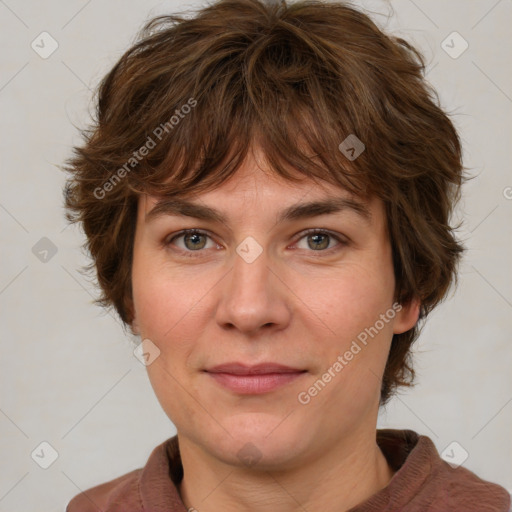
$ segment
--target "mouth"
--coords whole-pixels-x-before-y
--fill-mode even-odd
[[[307,373],[307,370],[282,365],[275,363],[263,363],[251,366],[238,363],[227,363],[210,368],[204,371],[218,384],[238,394],[258,394],[267,393],[277,389],[293,381]]]

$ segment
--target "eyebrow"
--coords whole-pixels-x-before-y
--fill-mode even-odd
[[[325,199],[303,203],[299,203],[292,205],[280,212],[277,222],[290,221],[346,211],[353,211],[369,224],[371,220],[371,214],[367,207],[362,203],[353,199],[338,197],[332,197]],[[165,198],[158,201],[154,207],[146,214],[146,223],[158,217],[166,215],[185,216],[208,221],[212,221],[227,224],[229,219],[220,211],[210,207],[178,198]]]

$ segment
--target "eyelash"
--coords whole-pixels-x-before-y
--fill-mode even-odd
[[[336,252],[348,244],[348,242],[328,230],[323,230],[315,228],[311,228],[301,233],[294,243],[298,242],[303,238],[309,235],[320,234],[327,235],[339,242],[339,245],[329,249],[315,251],[313,250],[307,251],[314,253],[316,252],[321,253],[326,253],[331,254],[332,252]],[[189,234],[194,234],[203,235],[211,238],[207,232],[199,229],[187,229],[179,232],[172,236],[172,238],[164,240],[164,246],[170,246],[177,239]],[[192,258],[200,256],[204,249],[199,249],[195,251],[186,250],[178,248],[178,253],[179,252],[186,257],[190,257]],[[313,257],[321,257],[321,255],[316,255]]]

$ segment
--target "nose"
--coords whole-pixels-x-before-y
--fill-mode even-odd
[[[231,270],[222,281],[218,306],[216,312],[216,320],[223,329],[236,329],[248,335],[254,335],[264,329],[268,335],[268,329],[281,330],[289,324],[291,316],[290,297],[294,297],[285,283],[283,273],[278,265],[269,259],[267,251],[258,249],[256,255],[254,246],[245,252],[239,247]]]

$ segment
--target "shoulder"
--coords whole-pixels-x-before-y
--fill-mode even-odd
[[[182,468],[179,453],[177,435],[154,447],[144,467],[136,469],[114,479],[90,488],[73,497],[66,507],[66,512],[142,512],[146,510],[174,510],[175,505],[180,503],[180,497],[172,479],[180,480],[182,473]],[[164,507],[160,506],[165,501]]]
[[[433,472],[432,479],[438,482],[439,490],[439,497],[444,505],[455,507],[454,509],[458,509],[470,511],[476,510],[481,511],[486,510],[494,512],[509,512],[511,504],[511,497],[507,490],[500,485],[484,479],[468,469],[461,466],[456,468],[451,467],[449,464],[443,461],[443,467],[438,467],[437,471]]]
[[[447,456],[447,460],[443,459],[435,449],[433,442],[427,436],[420,436],[420,440],[424,445],[428,445],[431,451],[430,460],[431,469],[425,487],[426,491],[432,491],[432,497],[435,491],[435,502],[446,507],[441,510],[464,510],[470,512],[474,511],[509,512],[511,503],[508,491],[500,485],[484,479],[462,465],[446,461],[453,458],[453,450]]]
[[[377,503],[389,503],[390,497],[396,507],[392,510],[431,511],[441,512],[448,511],[481,512],[509,512],[510,504],[510,496],[507,490],[499,485],[483,479],[460,463],[455,465],[456,454],[452,451],[445,456],[447,460],[441,457],[434,443],[429,437],[410,430],[382,429],[377,432],[377,440],[390,465],[396,472],[386,489],[378,498]]]
[[[142,511],[142,506],[136,508],[140,501],[138,487],[140,476],[142,472],[142,468],[132,471],[114,479],[90,488],[73,497],[66,507],[66,512],[94,512],[110,510],[126,510],[128,505],[130,512]]]

